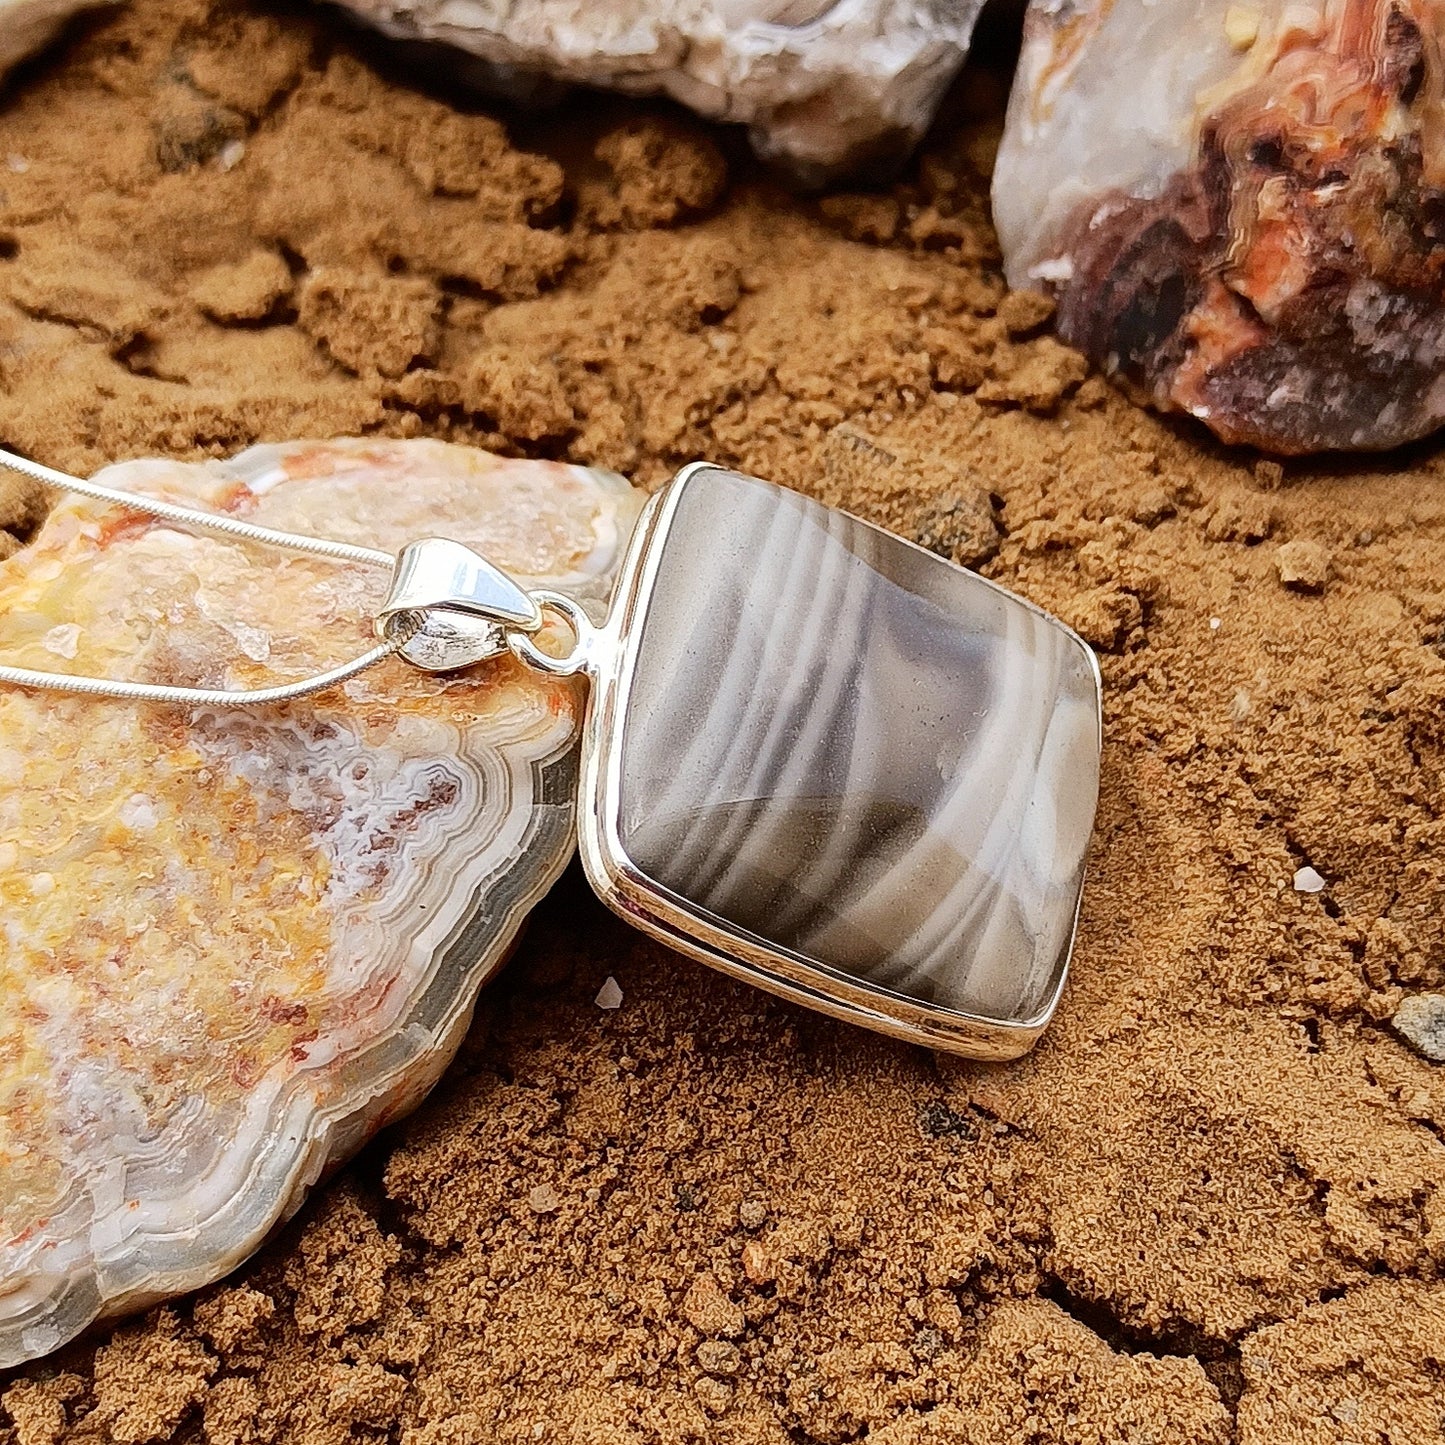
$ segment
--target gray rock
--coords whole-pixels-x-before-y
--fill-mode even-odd
[[[1401,1004],[1392,1020],[1395,1030],[1420,1053],[1433,1062],[1445,1064],[1445,994],[1424,994],[1407,997]]]

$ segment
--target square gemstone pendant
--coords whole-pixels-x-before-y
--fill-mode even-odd
[[[1026,1053],[1057,1007],[1071,950],[1098,790],[1101,726],[1098,664],[1082,639],[1047,614],[984,579],[864,522],[768,483],[702,463],[687,469],[648,505],[625,563],[607,633],[615,654],[596,670],[584,755],[580,842],[585,869],[598,895],[629,921],[684,952],[782,996],[895,1036],[978,1058],[1003,1059]]]

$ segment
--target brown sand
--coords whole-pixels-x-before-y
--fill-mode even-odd
[[[138,0],[39,66],[0,118],[0,432],[5,442],[72,469],[143,453],[221,454],[256,440],[367,431],[440,436],[622,468],[650,485],[697,455],[733,463],[840,503],[975,564],[1074,622],[1103,653],[1108,748],[1100,827],[1073,979],[1057,1022],[1027,1062],[995,1069],[951,1062],[801,1013],[661,950],[609,920],[574,878],[549,903],[432,1101],[323,1190],[273,1245],[226,1283],[0,1381],[0,1442],[399,1442],[1038,1442],[1426,1445],[1445,1431],[1445,1073],[1408,1051],[1386,1024],[1402,992],[1445,984],[1445,459],[1431,449],[1363,464],[1272,464],[1133,410],[1047,335],[1044,308],[1002,292],[983,204],[992,139],[994,94],[979,76],[956,117],[892,193],[801,202],[766,187],[719,132],[610,101],[508,131],[381,77],[332,24],[200,0]],[[0,523],[24,531],[39,503],[8,486]],[[1305,862],[1329,881],[1316,897],[1290,886]],[[624,991],[615,1014],[592,1002],[608,974]]]

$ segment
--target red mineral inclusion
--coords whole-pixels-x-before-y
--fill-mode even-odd
[[[1301,28],[1282,27],[1253,48],[1230,81],[1200,97],[1193,160],[1154,196],[1093,194],[1073,212],[1053,250],[1072,262],[1071,275],[1056,283],[1060,335],[1159,405],[1195,414],[1227,442],[1249,442],[1280,453],[1390,446],[1432,431],[1445,417],[1445,134],[1442,0],[1346,0],[1319,13],[1306,6]],[[1062,21],[1055,48],[1091,43]]]

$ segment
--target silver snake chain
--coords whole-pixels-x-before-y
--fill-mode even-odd
[[[147,684],[0,665],[0,684],[114,699],[218,707],[254,706],[292,701],[324,691],[360,674],[401,650],[419,627],[422,621],[397,619],[383,642],[333,669],[292,682],[263,688],[233,690]],[[240,540],[339,561],[395,569],[396,559],[391,553],[332,540],[279,531],[220,514],[194,509],[80,479],[0,449],[0,465],[49,487],[67,491],[186,527],[213,532]]]

